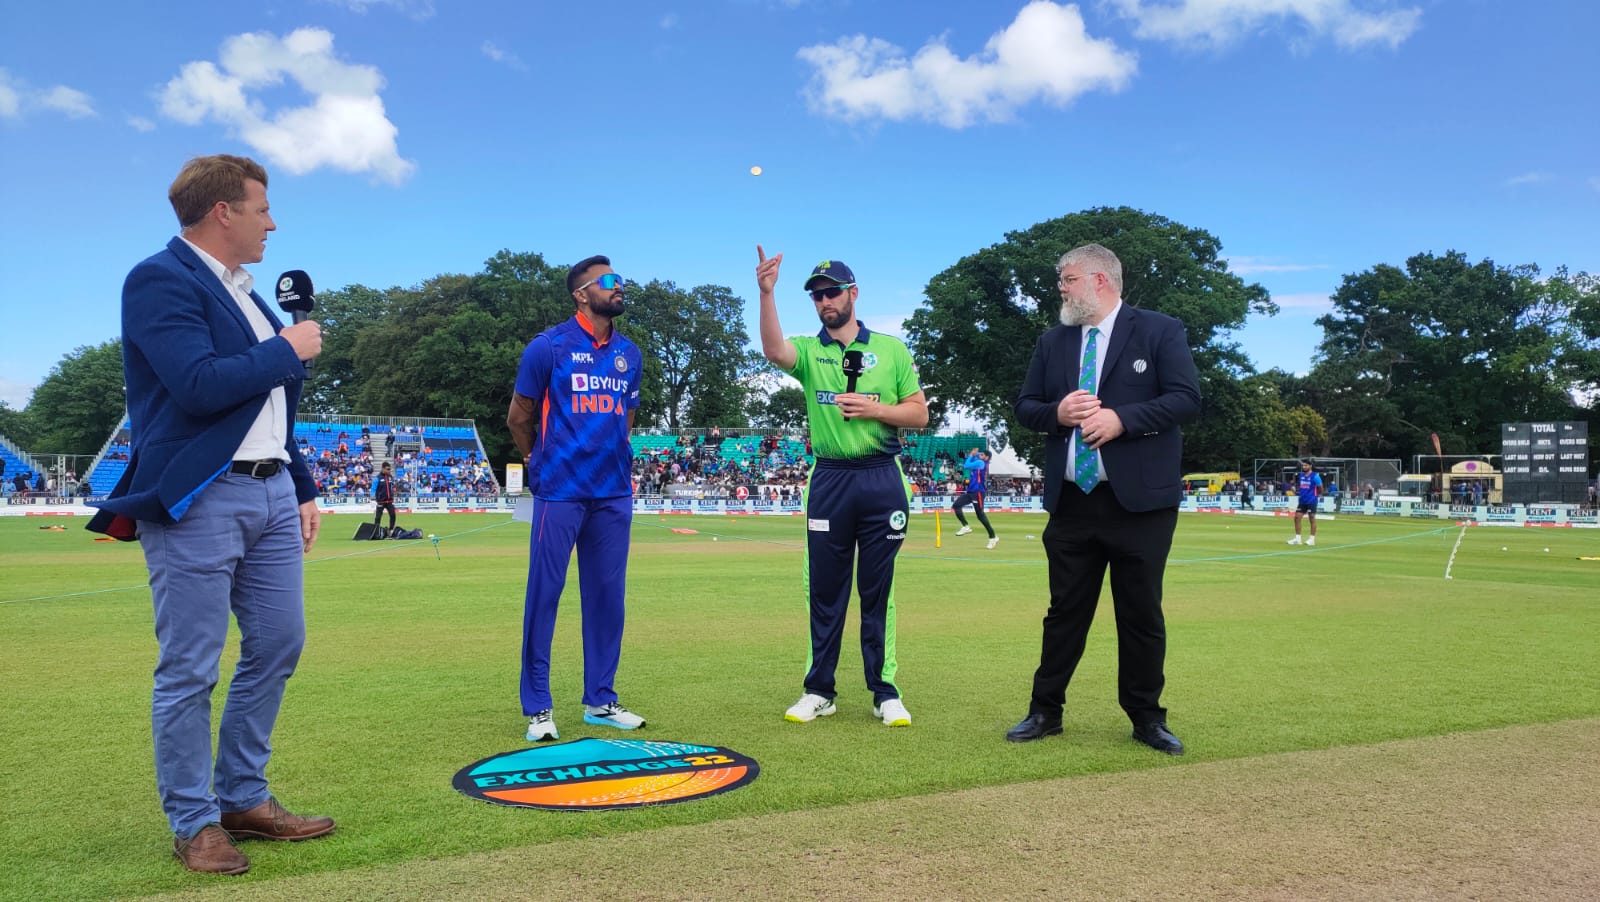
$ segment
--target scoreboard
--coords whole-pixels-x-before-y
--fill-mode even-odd
[[[1502,467],[1504,500],[1509,503],[1529,503],[1548,502],[1581,503],[1586,501],[1589,469],[1588,422],[1539,422],[1502,424]]]

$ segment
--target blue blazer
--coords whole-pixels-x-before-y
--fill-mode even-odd
[[[1117,315],[1103,362],[1097,393],[1103,406],[1116,411],[1126,432],[1100,448],[1106,474],[1119,505],[1130,513],[1176,507],[1182,502],[1182,442],[1180,424],[1195,420],[1201,406],[1197,375],[1182,323],[1171,317],[1124,303]],[[1053,513],[1065,480],[1073,429],[1062,426],[1056,417],[1059,402],[1078,387],[1083,327],[1058,325],[1040,337],[1014,408],[1020,423],[1045,435],[1044,505]]]
[[[135,521],[177,523],[200,492],[226,468],[274,387],[285,387],[288,467],[301,504],[318,497],[314,480],[293,439],[294,417],[306,372],[287,339],[258,341],[241,309],[220,280],[181,238],[173,238],[165,249],[135,266],[125,281],[122,299],[122,329],[126,392],[133,446],[127,469],[87,528],[125,540],[135,539]],[[283,325],[254,291],[250,296],[277,333]]]

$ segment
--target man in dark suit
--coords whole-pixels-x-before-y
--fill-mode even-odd
[[[1014,409],[1021,423],[1045,435],[1044,505],[1051,516],[1042,536],[1047,556],[1051,602],[1043,623],[1043,646],[1027,717],[1006,734],[1009,741],[1026,742],[1061,733],[1065,691],[1084,649],[1108,565],[1117,622],[1119,702],[1133,723],[1133,738],[1168,754],[1183,754],[1183,745],[1166,727],[1166,709],[1160,706],[1166,641],[1161,605],[1163,574],[1182,497],[1180,424],[1196,418],[1200,400],[1196,372],[1182,324],[1171,317],[1123,304],[1121,263],[1110,250],[1094,243],[1071,250],[1058,263],[1062,323],[1040,338]]]
[[[307,361],[321,351],[320,326],[312,320],[285,327],[259,297],[243,264],[260,262],[268,234],[275,229],[266,198],[266,172],[251,159],[220,155],[189,160],[168,191],[183,231],[161,252],[136,265],[125,281],[122,302],[123,354],[133,449],[128,467],[88,529],[142,544],[150,577],[159,650],[154,679],[152,718],[157,789],[175,838],[174,854],[191,871],[242,874],[250,864],[231,842],[240,837],[299,841],[332,832],[332,818],[292,815],[269,793],[264,773],[285,684],[297,663],[304,643],[303,564],[320,528],[315,482],[291,435]],[[240,654],[222,717],[213,767],[210,705],[231,612],[240,626]]]

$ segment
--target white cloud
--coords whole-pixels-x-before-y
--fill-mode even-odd
[[[1232,256],[1227,258],[1230,273],[1238,275],[1265,273],[1295,272],[1326,269],[1328,264],[1276,263],[1267,258],[1244,256]]]
[[[485,40],[481,46],[481,51],[486,57],[495,62],[500,63],[518,71],[527,71],[527,66],[516,54],[503,50],[491,41]]]
[[[126,119],[127,124],[138,132],[150,132],[156,130],[156,124],[148,118],[137,116],[128,116]]]
[[[5,402],[14,409],[20,410],[26,407],[30,401],[36,384],[5,378],[0,378],[0,400]]]
[[[1288,311],[1292,310],[1318,314],[1329,312],[1333,309],[1332,303],[1329,295],[1325,293],[1305,293],[1301,294],[1273,294],[1271,298],[1282,310]]]
[[[5,68],[0,68],[0,118],[11,119],[20,119],[33,112],[43,110],[62,114],[72,119],[91,118],[97,116],[91,98],[83,92],[63,85],[57,85],[46,88],[36,88],[25,80],[12,75]]]
[[[86,93],[64,86],[58,85],[43,91],[39,98],[40,105],[48,109],[56,110],[74,119],[95,117],[97,115],[93,107],[91,99]]]
[[[377,68],[340,62],[334,55],[332,33],[318,28],[301,28],[280,39],[268,33],[250,33],[227,38],[221,49],[218,65],[208,61],[186,63],[164,89],[160,99],[161,114],[180,123],[196,125],[209,120],[226,125],[229,133],[262,154],[274,165],[297,175],[325,167],[342,171],[368,173],[395,184],[414,172],[415,162],[400,157],[396,141],[398,129],[390,122],[379,94],[385,82]],[[308,105],[269,110],[256,94],[283,83],[287,76],[311,97]]]
[[[1504,187],[1517,187],[1542,183],[1549,181],[1553,177],[1550,173],[1539,171],[1531,171],[1508,178],[1504,183]]]
[[[370,9],[376,7],[385,7],[415,20],[419,21],[432,17],[435,13],[433,0],[323,0],[332,5],[342,7],[358,14],[364,14]]]
[[[1312,38],[1330,38],[1342,48],[1351,49],[1368,45],[1385,45],[1393,50],[1420,27],[1421,9],[1416,7],[1397,8],[1388,0],[1111,0],[1113,6],[1125,17],[1136,21],[1135,35],[1143,39],[1224,47],[1244,37],[1283,23],[1298,25]],[[1379,7],[1369,12],[1360,7]]]
[[[878,119],[932,121],[951,128],[963,128],[980,121],[1010,121],[1018,107],[1038,99],[1061,107],[1089,90],[1120,90],[1136,72],[1136,57],[1108,40],[1089,37],[1077,6],[1036,0],[1023,8],[1010,25],[990,38],[981,54],[966,58],[956,57],[940,38],[929,41],[909,60],[901,49],[880,39],[859,35],[842,38],[835,43],[802,48],[796,55],[815,69],[806,93],[814,113],[847,120]]]
[[[676,27],[679,23],[679,17],[677,13],[667,13],[661,17],[658,23],[659,27],[663,30],[670,30]]]
[[[904,322],[911,317],[911,312],[888,312],[872,314],[862,314],[858,313],[858,317],[872,332],[878,332],[904,340],[906,337],[904,333]]]

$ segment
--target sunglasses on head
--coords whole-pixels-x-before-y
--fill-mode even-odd
[[[591,285],[597,284],[604,290],[613,290],[619,287],[623,282],[623,277],[615,273],[607,273],[580,285],[575,291],[580,291]]]
[[[834,299],[838,297],[847,289],[854,286],[854,283],[843,283],[834,286],[808,291],[809,295],[814,302],[820,302],[825,299]]]

